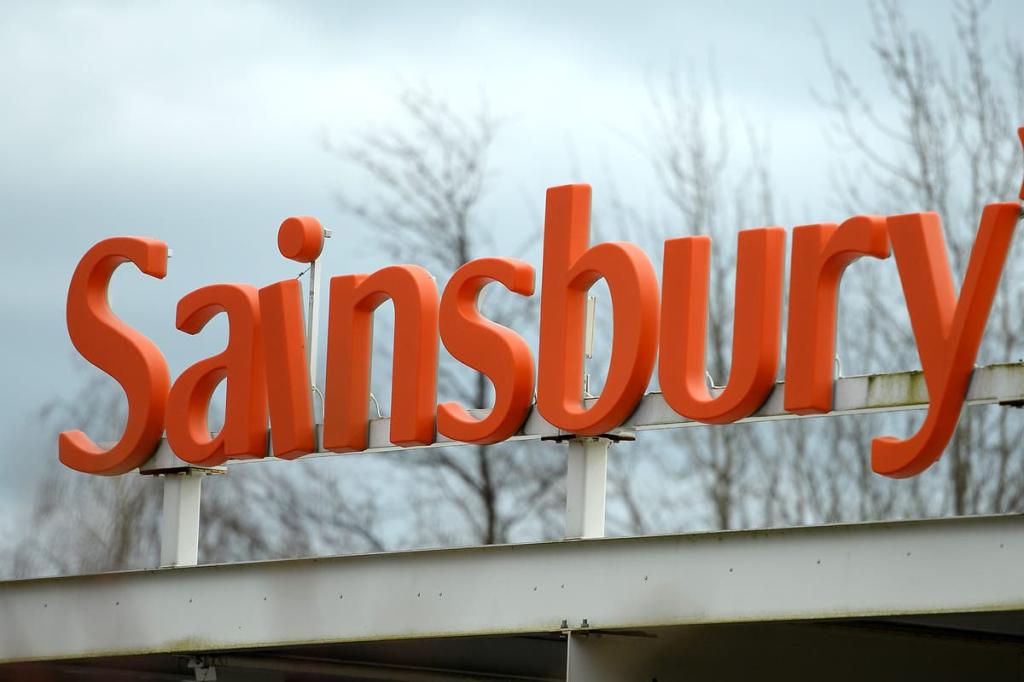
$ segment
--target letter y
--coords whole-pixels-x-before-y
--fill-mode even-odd
[[[924,423],[916,434],[904,441],[887,435],[872,441],[872,468],[877,473],[896,478],[915,476],[936,461],[945,449],[955,429],[1014,229],[1021,210],[1017,203],[999,203],[985,206],[959,298],[955,294],[939,217],[934,212],[892,216],[887,219],[887,226],[925,378],[930,403]]]

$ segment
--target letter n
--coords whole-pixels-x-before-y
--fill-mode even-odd
[[[335,277],[330,280],[330,292],[323,442],[325,449],[337,452],[359,451],[366,448],[374,312],[387,298],[393,302],[395,310],[393,354],[390,441],[401,446],[424,445],[434,442],[435,423],[438,338],[438,297],[436,285],[427,271],[418,266],[402,265],[384,268],[370,275],[351,275]]]

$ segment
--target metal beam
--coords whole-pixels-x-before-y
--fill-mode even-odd
[[[829,621],[825,623],[744,623],[710,626],[683,626],[608,633],[571,633],[567,650],[567,682],[594,682],[708,680],[719,682],[747,682],[752,678],[770,680],[803,680],[824,679],[830,682],[863,682],[867,680],[899,680],[903,682],[942,680],[984,680],[988,682],[1021,682],[1021,641],[1017,638],[978,637],[971,633],[929,628],[913,629],[893,627],[876,620],[873,624]]]
[[[219,670],[223,668],[237,668],[245,670],[272,671],[298,675],[315,675],[321,677],[336,677],[348,680],[385,680],[389,682],[556,682],[550,678],[527,677],[449,669],[440,669],[376,663],[342,661],[272,655],[223,655],[210,657],[211,666]]]
[[[163,569],[0,583],[0,662],[163,652],[227,652],[248,648],[313,643],[630,628],[686,624],[993,611],[1024,610],[1024,516],[998,516],[895,523],[864,524],[485,547]]]
[[[923,374],[920,370],[894,373],[845,377],[835,381],[833,411],[824,416],[837,416],[862,413],[923,409],[928,406],[928,396]],[[1018,406],[1024,403],[1024,362],[981,366],[974,371],[965,401],[968,406],[1000,403]],[[701,426],[707,425],[680,416],[668,406],[660,391],[645,395],[634,413],[620,428],[625,432]],[[439,435],[436,443],[415,448],[404,448],[392,444],[389,439],[390,418],[369,419],[367,452],[378,452],[463,445]],[[530,440],[567,438],[573,436],[549,424],[533,409],[519,432],[509,440]],[[738,423],[801,418],[783,410],[783,383],[779,381],[763,406],[754,414]],[[142,474],[188,464],[176,459],[164,440],[153,458],[140,468]],[[231,462],[233,466],[266,460],[250,459]],[[305,457],[332,456],[333,452],[317,452]],[[485,416],[488,410],[469,410],[477,416]],[[587,398],[585,404],[592,404],[598,398]]]

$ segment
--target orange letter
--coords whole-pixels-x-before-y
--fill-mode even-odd
[[[395,324],[393,349],[391,443],[404,446],[430,444],[434,439],[438,338],[438,299],[436,285],[427,271],[417,265],[388,266],[370,275],[353,275],[332,277],[330,283],[329,322],[323,441],[326,449],[337,452],[358,451],[366,448],[372,344],[373,311],[388,298],[394,302]]]
[[[889,250],[885,218],[876,216],[857,216],[844,221],[841,225],[827,224],[808,225],[794,228],[791,263],[784,402],[785,411],[799,414],[825,413],[831,410],[835,349],[836,318],[840,280],[847,266],[862,256],[888,258]]]
[[[475,419],[456,402],[445,402],[438,407],[437,424],[439,432],[452,439],[471,443],[488,444],[502,441],[513,435],[525,419],[530,408],[534,383],[533,357],[528,345],[518,334],[481,316],[477,308],[477,298],[482,288],[491,282],[498,281],[511,291],[526,296],[532,295],[534,288],[534,271],[530,265],[517,259],[485,258],[472,261],[459,268],[450,279],[441,298],[439,323],[441,339],[451,355],[464,364],[484,374],[494,385],[494,405],[487,418]]]
[[[178,303],[176,327],[186,333],[197,334],[216,315],[223,312],[228,316],[229,331],[228,344],[223,352],[195,363],[179,376],[171,388],[167,401],[166,432],[168,443],[179,458],[198,465],[215,466],[229,459],[258,458],[266,455],[267,403],[258,296],[256,288],[243,284],[215,284],[198,289],[184,296]],[[225,378],[227,382],[224,427],[216,437],[211,438],[207,422],[207,415],[213,391]]]
[[[656,357],[658,338],[658,281],[652,265],[642,251],[633,244],[620,242],[602,243],[588,249],[589,237],[590,187],[586,185],[566,185],[547,190],[542,283],[538,380],[538,410],[547,421],[558,428],[580,435],[599,435],[617,427],[632,413],[648,384]],[[613,344],[607,380],[602,394],[590,409],[583,409],[582,391],[585,298],[590,287],[602,277],[606,280],[613,303]]]
[[[706,385],[705,350],[709,270],[711,239],[707,237],[690,237],[667,240],[665,245],[659,374],[661,389],[668,404],[679,414],[705,423],[724,424],[749,416],[764,402],[774,385],[780,350],[782,294],[786,236],[783,227],[744,230],[739,233],[732,357],[732,366],[725,390],[712,398]]]
[[[984,209],[959,298],[955,295],[939,218],[934,212],[893,216],[888,219],[889,232],[931,403],[924,422],[915,435],[905,441],[886,436],[872,441],[872,469],[878,473],[895,478],[909,477],[921,472],[940,457],[955,429],[1014,229],[1021,210],[1016,203],[991,204]]]
[[[162,279],[166,273],[167,245],[161,241],[138,237],[121,237],[103,240],[91,248],[83,257],[76,268],[69,286],[66,317],[69,335],[75,347],[84,358],[117,380],[125,392],[128,400],[128,415],[125,430],[119,442],[109,450],[101,450],[81,431],[66,431],[59,434],[59,459],[68,467],[86,473],[109,475],[125,473],[145,462],[158,447],[163,429],[164,408],[169,384],[168,368],[162,354],[153,342],[115,316],[109,306],[107,291],[113,271],[124,262],[132,262],[145,274]]]
[[[268,403],[271,425],[271,439],[274,457],[292,460],[315,450],[315,445],[312,394],[307,359],[300,284],[296,279],[279,282],[260,289],[259,298],[265,354]]]

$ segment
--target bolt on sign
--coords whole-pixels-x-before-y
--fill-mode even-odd
[[[321,447],[339,454],[366,449],[374,310],[389,299],[395,310],[390,441],[398,446],[428,446],[439,433],[452,440],[486,445],[508,439],[519,430],[531,409],[536,383],[536,409],[547,422],[568,433],[592,437],[613,431],[632,414],[649,384],[658,357],[659,384],[668,405],[681,416],[709,424],[726,424],[750,416],[765,402],[775,383],[785,321],[784,409],[807,416],[831,411],[838,294],[843,271],[859,258],[895,259],[930,400],[924,424],[910,437],[882,436],[871,441],[871,467],[881,475],[900,478],[917,475],[937,460],[953,435],[1021,207],[1017,202],[995,203],[984,207],[960,292],[954,286],[939,215],[932,213],[851,217],[839,224],[823,223],[794,227],[789,255],[788,318],[782,321],[787,233],[779,226],[739,231],[731,373],[724,389],[712,393],[706,385],[705,354],[711,239],[703,236],[666,239],[661,284],[649,257],[633,243],[611,242],[589,245],[591,187],[581,184],[549,188],[546,199],[537,363],[523,336],[482,316],[476,304],[482,287],[495,281],[521,297],[534,296],[536,273],[530,264],[514,258],[480,258],[458,268],[440,294],[430,273],[416,265],[393,265],[369,274],[340,275],[330,278],[327,356]],[[163,437],[180,460],[209,467],[229,460],[265,457],[268,427],[274,457],[293,460],[318,449],[299,281],[290,279],[259,288],[248,284],[210,284],[185,295],[177,304],[176,328],[197,335],[214,316],[226,314],[230,333],[225,351],[189,366],[172,384],[164,357],[156,344],[113,314],[106,295],[113,270],[129,261],[148,277],[165,277],[169,247],[157,239],[127,236],[101,240],[83,256],[72,277],[66,300],[69,338],[82,356],[119,382],[128,398],[128,422],[120,441],[105,450],[79,430],[59,435],[59,458],[67,467],[90,474],[115,475],[135,469],[152,455]],[[605,279],[613,306],[612,346],[604,391],[586,407],[582,399],[586,294],[598,279]],[[484,375],[494,386],[494,405],[484,418],[476,418],[457,402],[436,403],[438,342],[459,362]],[[278,234],[279,251],[291,260],[312,263],[322,251],[323,229],[309,216],[285,219]],[[211,436],[206,417],[213,390],[226,380],[224,429]]]

